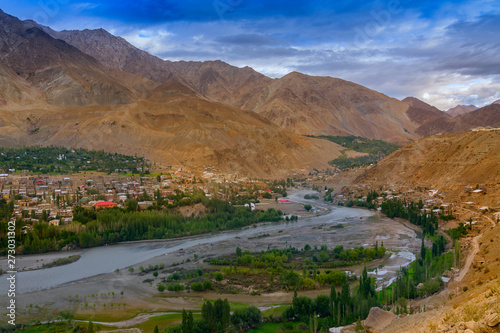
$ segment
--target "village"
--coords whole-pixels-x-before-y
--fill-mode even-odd
[[[8,201],[14,200],[14,213],[11,219],[20,219],[26,222],[22,232],[29,233],[34,223],[45,221],[54,226],[63,226],[73,223],[73,211],[76,206],[97,210],[117,207],[124,208],[129,200],[137,201],[136,210],[140,211],[157,208],[157,198],[163,198],[164,207],[173,208],[193,205],[192,196],[200,194],[208,199],[215,198],[228,201],[233,200],[235,205],[244,205],[253,209],[264,200],[273,205],[293,204],[283,196],[285,186],[228,174],[218,174],[214,168],[208,167],[201,171],[193,171],[182,168],[163,167],[158,174],[133,175],[120,173],[110,174],[99,172],[81,172],[69,175],[46,175],[18,172],[0,173],[0,197]],[[292,212],[303,207],[294,205]]]

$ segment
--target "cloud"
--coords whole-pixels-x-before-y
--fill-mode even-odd
[[[358,83],[396,98],[427,96],[427,101],[442,109],[473,102],[479,106],[498,98],[500,74],[500,37],[500,2],[484,0],[459,0],[451,2],[430,0],[414,1],[409,0],[341,1],[319,0],[306,1],[292,0],[187,0],[181,1],[163,0],[130,1],[102,0],[96,8],[91,1],[61,7],[60,14],[51,18],[56,28],[77,29],[102,27],[126,39],[134,45],[162,58],[170,60],[222,60],[240,67],[249,66],[271,77],[280,77],[292,71],[299,71],[307,74],[337,77]],[[19,0],[24,4],[30,0]]]

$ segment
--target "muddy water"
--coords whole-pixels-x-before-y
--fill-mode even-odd
[[[318,207],[328,208],[329,213],[293,222],[284,222],[262,225],[241,230],[197,237],[181,240],[170,240],[155,242],[141,242],[93,248],[80,252],[81,259],[69,265],[33,271],[25,271],[17,273],[17,293],[22,293],[53,288],[63,284],[89,277],[112,272],[116,269],[121,269],[144,262],[156,257],[167,255],[170,260],[189,249],[195,249],[206,255],[215,255],[226,252],[222,248],[233,250],[237,246],[251,250],[263,250],[267,248],[293,246],[301,248],[308,242],[311,246],[324,244],[330,247],[342,245],[346,248],[364,245],[373,246],[377,240],[380,244],[384,242],[385,247],[395,251],[390,257],[381,262],[377,262],[378,271],[376,275],[381,283],[390,281],[400,266],[409,264],[420,247],[414,231],[393,220],[381,218],[377,213],[363,209],[338,207],[319,201],[302,199],[307,192],[301,191],[288,197],[293,201],[313,204]],[[0,279],[0,295],[6,295],[7,281],[4,274]],[[26,256],[26,260],[43,259],[44,255]],[[17,267],[23,267],[23,258],[18,258]],[[1,258],[0,267],[6,266],[6,258]],[[332,228],[333,225],[342,225],[344,228]],[[263,238],[254,239],[259,235],[267,235]]]

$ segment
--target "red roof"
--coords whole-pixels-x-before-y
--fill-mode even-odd
[[[34,183],[41,184],[39,183],[44,183],[44,181],[43,180],[39,180]]]
[[[257,199],[262,199],[263,197],[262,196],[258,196]]]
[[[94,204],[94,207],[109,206],[117,206],[117,203],[110,201],[102,201],[100,202],[96,202],[98,203]]]
[[[273,191],[269,190],[266,190],[267,193],[271,193]]]

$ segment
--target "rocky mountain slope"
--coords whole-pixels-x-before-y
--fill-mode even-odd
[[[308,170],[312,168],[326,168],[332,156],[338,156],[340,147],[325,140],[306,138],[283,130],[252,112],[239,110],[224,104],[209,101],[199,98],[197,94],[184,86],[176,83],[167,83],[150,92],[150,98],[123,105],[91,106],[68,108],[32,109],[14,112],[3,111],[2,119],[10,119],[4,126],[0,126],[0,143],[7,145],[60,145],[70,147],[78,147],[145,156],[156,162],[195,167],[211,165],[223,171],[256,177],[282,177],[295,170]]]
[[[301,134],[324,135],[354,135],[400,143],[416,138],[413,132],[417,126],[409,118],[406,113],[408,105],[397,100],[351,82],[329,77],[315,77],[293,72],[271,83],[257,94],[253,95],[243,106],[260,114],[282,127]]]
[[[130,103],[133,98],[133,92],[123,85],[100,63],[95,59],[83,53],[76,48],[60,40],[56,40],[38,28],[28,26],[16,18],[0,12],[0,60],[21,78],[27,81],[34,87],[44,92],[49,104],[64,106],[75,106],[95,104],[115,104]]]
[[[26,23],[44,30],[52,36],[63,40],[95,58],[110,67],[146,77],[157,82],[180,82],[200,93],[205,98],[240,108],[257,112],[281,127],[299,134],[316,135],[354,135],[400,143],[405,143],[417,137],[412,133],[416,127],[404,112],[409,107],[404,103],[348,81],[326,77],[312,77],[297,73],[292,73],[280,79],[271,79],[248,67],[238,68],[221,61],[193,62],[176,62],[164,61],[134,47],[120,37],[116,37],[103,30],[65,31],[57,32],[30,21]]]
[[[0,11],[0,142],[5,145],[32,144],[55,144],[140,154],[171,164],[177,163],[193,166],[212,164],[225,171],[262,176],[281,175],[295,169],[326,168],[328,162],[339,155],[339,147],[332,142],[316,140],[303,135],[353,135],[384,140],[401,144],[438,132],[456,132],[478,126],[485,122],[496,125],[498,116],[496,109],[482,109],[454,118],[415,99],[397,100],[351,82],[329,77],[314,77],[298,73],[291,73],[279,79],[271,79],[248,67],[238,68],[221,61],[193,62],[177,62],[165,61],[136,48],[122,38],[114,36],[102,29],[58,32],[31,21],[22,21]]]
[[[462,114],[474,111],[474,110],[478,109],[476,106],[472,105],[458,105],[454,107],[447,110],[446,113],[454,117],[455,117]]]
[[[424,138],[409,144],[395,152],[368,170],[356,181],[360,183],[366,182],[389,183],[412,183],[439,184],[443,185],[450,184],[464,184],[494,182],[500,181],[500,165],[499,161],[500,151],[500,130],[493,130],[489,131],[470,131],[457,134],[448,134],[436,135]]]
[[[446,112],[441,111],[430,105],[413,97],[409,97],[402,100],[410,105],[407,113],[412,120],[420,125],[414,132],[422,137],[430,136],[434,134],[443,133],[460,133],[478,127],[500,127],[500,110],[497,103],[466,113],[453,117]]]

